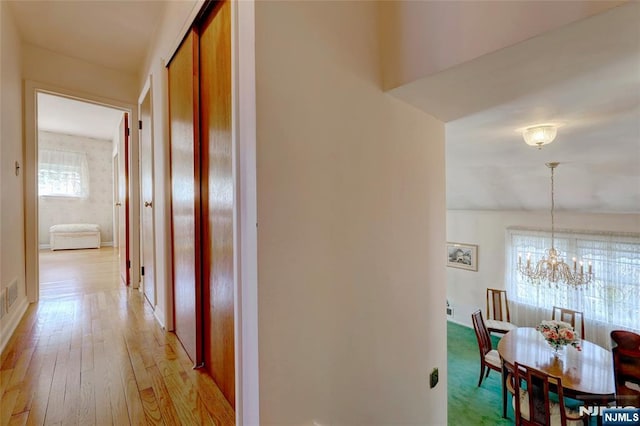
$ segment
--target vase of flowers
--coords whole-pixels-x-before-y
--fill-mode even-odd
[[[566,345],[570,345],[579,350],[581,350],[580,341],[577,337],[574,328],[568,323],[561,321],[552,320],[548,321],[543,321],[536,329],[541,332],[548,344],[553,348],[555,356],[559,356],[561,351]]]

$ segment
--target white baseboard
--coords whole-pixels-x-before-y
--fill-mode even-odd
[[[156,320],[163,329],[166,329],[164,317],[160,311],[156,306],[154,309],[154,316],[156,319]]]
[[[474,328],[468,324],[462,322],[452,318],[448,317],[447,320],[448,321],[468,328]]]
[[[2,333],[0,333],[0,353],[3,352],[7,344],[17,328],[29,305],[26,297],[23,297],[18,303],[18,305],[7,314],[2,321]]]
[[[114,245],[115,244],[111,241],[112,242],[101,242],[100,246],[103,247],[113,247]],[[39,249],[41,250],[45,249],[49,249],[51,248],[50,244],[46,243],[47,244],[39,244]]]

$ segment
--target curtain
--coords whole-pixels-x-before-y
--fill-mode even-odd
[[[640,332],[640,234],[588,233],[573,231],[556,232],[554,245],[566,263],[573,267],[573,257],[578,263],[581,259],[586,272],[590,261],[594,272],[594,281],[587,285],[576,288],[562,284],[555,285],[530,283],[517,272],[518,255],[525,259],[530,252],[532,262],[540,259],[551,245],[551,236],[549,232],[517,228],[511,228],[507,230],[505,273],[510,298],[513,303],[513,319],[517,325],[534,327],[545,319],[550,319],[553,306],[568,308],[585,313],[585,339],[610,349],[610,330],[623,329]]]
[[[89,194],[89,171],[86,153],[78,152],[42,149],[39,152],[38,187],[40,196],[53,196],[86,198]]]

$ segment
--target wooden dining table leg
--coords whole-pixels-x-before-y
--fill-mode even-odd
[[[507,388],[506,384],[508,375],[508,371],[506,365],[506,364],[503,360],[502,365],[502,389],[503,411],[503,418],[507,419]]]

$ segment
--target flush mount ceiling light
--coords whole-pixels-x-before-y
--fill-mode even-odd
[[[553,125],[544,124],[546,125],[539,125],[526,128],[522,131],[523,138],[528,145],[538,147],[536,148],[541,149],[543,145],[550,143],[555,139],[557,132],[557,127]]]

